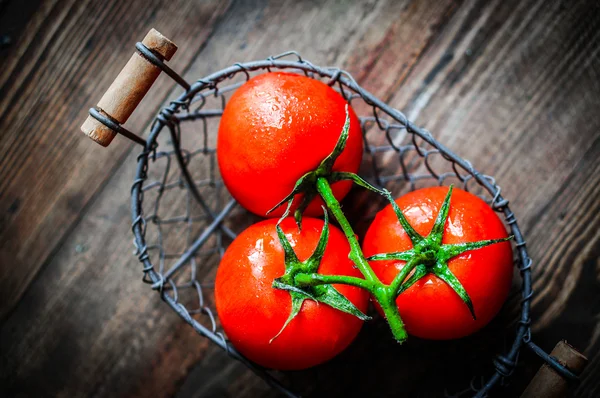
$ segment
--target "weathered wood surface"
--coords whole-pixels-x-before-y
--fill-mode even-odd
[[[269,3],[66,1],[41,2],[14,44],[2,51],[0,80],[0,222],[0,394],[30,396],[276,396],[262,381],[198,336],[160,301],[159,297],[140,281],[141,268],[132,255],[128,188],[133,180],[135,152],[121,136],[105,151],[77,131],[90,106],[95,103],[129,57],[135,42],[154,26],[181,48],[171,64],[190,81],[242,60],[259,59],[293,48],[317,65],[338,65],[351,72],[360,84],[433,132],[439,140],[497,180],[517,215],[535,263],[533,315],[534,340],[548,351],[563,337],[591,358],[575,396],[591,397],[600,395],[600,262],[600,188],[600,117],[600,10],[595,2],[519,1],[379,1],[348,3],[295,1]],[[440,382],[453,388],[452,377],[460,379],[488,365],[506,326],[520,299],[515,293],[496,323],[474,338],[454,343],[411,342],[401,347],[392,344],[384,324],[367,324],[356,343],[342,356],[315,371],[294,373],[284,376],[310,395],[330,394],[384,396],[423,396]],[[162,76],[127,124],[133,131],[143,131],[162,102],[176,93],[168,79]],[[518,395],[542,363],[525,351],[504,397]],[[351,208],[369,208],[359,196]]]
[[[132,145],[122,140],[109,151],[99,151],[95,144],[82,139],[72,127],[84,121],[88,109],[95,104],[131,55],[135,42],[142,39],[151,26],[160,26],[185,49],[173,60],[172,67],[181,71],[188,66],[211,33],[213,25],[228,5],[219,1],[194,4],[185,1],[168,3],[141,1],[127,2],[71,1],[67,0],[43,2],[7,54],[0,75],[0,129],[2,136],[0,143],[0,264],[0,315],[5,315],[14,305],[50,255],[57,249],[82,215],[82,210],[116,170],[115,166],[121,164]],[[142,111],[158,109],[172,83],[163,76],[142,104],[142,109],[130,118],[129,128],[139,131],[149,122],[152,112]]]

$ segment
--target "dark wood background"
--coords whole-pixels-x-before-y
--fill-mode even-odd
[[[0,308],[0,396],[125,396],[236,397],[275,396],[264,382],[192,332],[141,280],[141,267],[132,254],[128,189],[134,174],[132,144],[118,136],[109,149],[102,149],[78,131],[89,107],[95,104],[149,28],[153,26],[180,45],[170,66],[192,80],[239,61],[264,58],[293,48],[317,65],[337,65],[351,72],[361,85],[427,128],[442,142],[498,181],[520,221],[534,262],[533,336],[538,344],[549,351],[563,337],[591,358],[575,397],[600,397],[600,96],[600,9],[596,1],[449,0],[248,2],[164,0],[59,0],[37,1],[6,0],[0,1]],[[493,330],[452,345],[416,341],[402,347],[390,346],[384,325],[368,324],[347,354],[314,372],[284,375],[311,395],[423,396],[432,384],[448,381],[444,374],[463,376],[480,365],[470,360],[474,350],[482,350],[518,305],[518,295],[512,296]],[[171,96],[172,83],[163,75],[127,124],[132,131],[144,131],[160,106]],[[521,391],[541,364],[533,354],[524,351],[511,384],[499,394],[512,397]]]

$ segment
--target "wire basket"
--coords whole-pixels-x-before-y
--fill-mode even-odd
[[[477,375],[467,388],[451,396],[473,395],[477,397],[487,396],[491,389],[511,375],[517,363],[521,347],[525,345],[541,357],[557,372],[568,380],[577,381],[576,375],[532,342],[530,328],[531,277],[532,263],[516,219],[494,178],[480,173],[472,165],[435,140],[430,132],[413,124],[399,111],[390,107],[366,91],[346,72],[337,68],[316,66],[292,51],[260,61],[238,63],[189,84],[165,64],[170,57],[150,47],[146,40],[136,45],[138,56],[149,62],[149,66],[163,71],[185,90],[182,94],[159,112],[152,124],[146,140],[120,126],[124,121],[99,107],[90,109],[90,116],[105,127],[134,141],[144,147],[137,159],[137,169],[131,192],[132,229],[136,254],[143,265],[144,279],[177,314],[193,327],[195,331],[223,349],[233,358],[242,362],[286,396],[295,397],[295,393],[281,383],[274,373],[251,362],[238,353],[221,331],[214,307],[212,290],[216,267],[228,243],[240,232],[259,219],[237,206],[220,179],[216,156],[216,136],[220,117],[231,93],[253,75],[278,70],[296,72],[324,82],[335,89],[353,106],[360,118],[363,133],[365,154],[360,174],[374,185],[387,188],[396,195],[425,186],[454,184],[483,198],[496,211],[502,214],[515,239],[516,253],[515,265],[520,273],[521,308],[514,335],[504,352],[492,359],[493,372],[486,379]]]

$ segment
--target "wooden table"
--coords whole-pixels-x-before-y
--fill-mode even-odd
[[[141,280],[141,267],[131,253],[129,194],[137,148],[120,136],[106,151],[78,132],[82,121],[132,53],[134,44],[153,26],[175,41],[181,49],[170,64],[190,81],[239,61],[259,59],[293,48],[317,65],[337,65],[351,72],[359,84],[433,132],[438,139],[486,173],[495,176],[519,218],[534,264],[533,336],[538,345],[549,351],[559,339],[566,339],[591,358],[575,396],[600,396],[600,199],[600,9],[595,1],[451,1],[447,0],[335,2],[286,1],[282,2],[59,0],[23,2],[12,0],[0,2],[2,40],[0,82],[0,396],[117,396],[246,397],[275,395],[262,380],[195,334]],[[457,352],[440,343],[417,342],[400,347],[384,342],[389,336],[383,324],[367,325],[350,352],[317,372],[288,376],[312,395],[331,395],[420,396],[437,382],[436,373],[471,372],[473,352],[464,341]],[[145,131],[160,106],[174,95],[172,82],[163,75],[127,124],[132,131]],[[523,351],[515,374],[501,396],[518,396],[542,362],[531,353]],[[436,350],[457,358],[453,366],[436,367]],[[503,313],[510,314],[518,305],[519,295],[512,295]]]

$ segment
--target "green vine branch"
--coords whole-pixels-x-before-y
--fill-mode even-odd
[[[285,253],[286,270],[283,276],[274,280],[273,287],[289,291],[292,301],[292,310],[289,317],[283,326],[282,331],[299,312],[305,299],[309,299],[326,304],[364,320],[370,319],[359,310],[347,299],[333,288],[332,284],[346,284],[367,290],[379,304],[396,340],[401,343],[407,339],[407,333],[396,303],[397,297],[426,275],[433,274],[450,286],[463,301],[475,319],[475,313],[470,297],[460,282],[448,267],[448,260],[470,250],[474,250],[512,239],[512,237],[457,244],[442,244],[444,231],[450,208],[450,203],[453,187],[449,187],[448,192],[437,216],[433,228],[428,236],[421,236],[410,224],[389,191],[377,189],[354,173],[333,171],[333,165],[344,149],[349,135],[350,119],[346,106],[346,120],[340,136],[331,154],[325,158],[317,169],[302,176],[297,182],[292,192],[270,211],[286,203],[286,209],[279,222],[288,217],[297,194],[304,194],[294,214],[297,225],[301,229],[302,213],[318,194],[328,207],[325,211],[325,221],[321,237],[313,255],[303,263],[299,261],[281,228],[277,226],[278,235]],[[365,258],[356,235],[353,230],[331,188],[331,184],[345,180],[350,181],[359,186],[384,196],[390,203],[401,225],[411,241],[413,247],[405,252],[384,253]],[[334,217],[344,233],[350,247],[349,257],[362,274],[363,278],[339,275],[322,275],[317,272],[326,246],[329,232],[327,209]],[[406,261],[405,265],[389,285],[384,284],[376,275],[368,262],[384,260]]]

